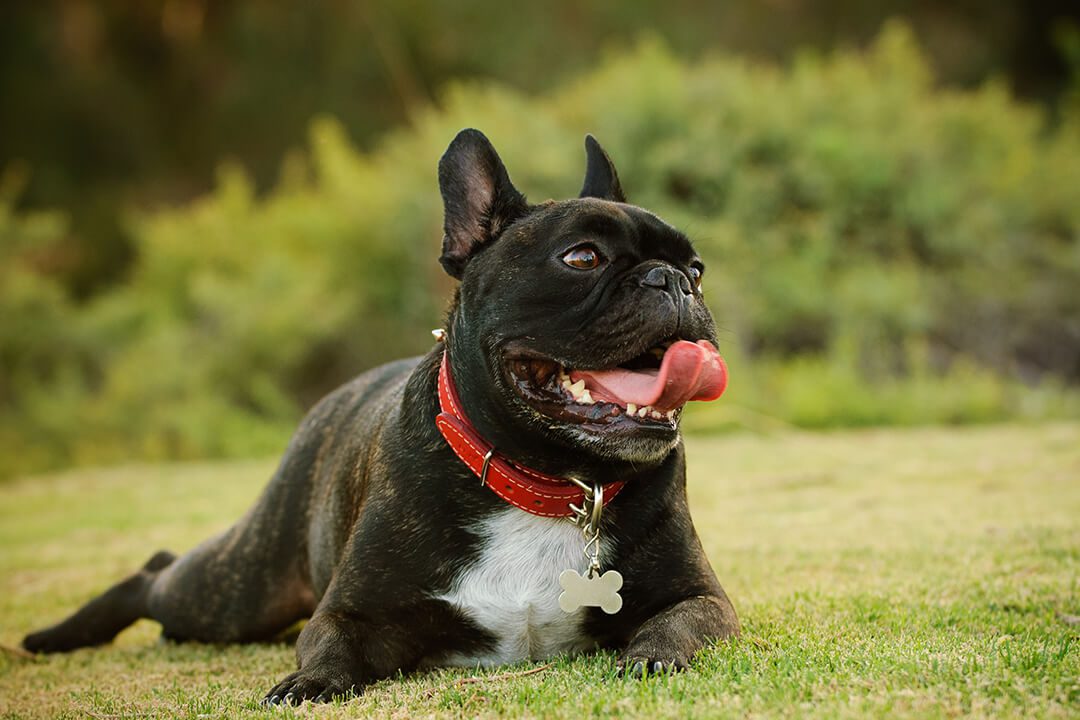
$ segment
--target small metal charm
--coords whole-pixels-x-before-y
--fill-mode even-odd
[[[432,336],[434,337],[437,342],[441,342],[445,341],[446,333],[444,329],[438,328],[431,331]]]
[[[573,569],[564,570],[559,577],[559,583],[563,590],[558,599],[560,607],[564,612],[570,613],[581,607],[598,607],[608,614],[615,614],[621,609],[623,601],[618,591],[623,586],[623,579],[619,571],[609,570],[602,575],[596,574],[591,567],[586,576],[582,577]]]
[[[589,486],[574,478],[570,479],[584,490],[583,507],[570,506],[574,513],[573,522],[580,527],[585,538],[584,554],[589,560],[589,566],[585,576],[572,569],[563,570],[558,580],[563,590],[558,599],[560,607],[564,612],[570,613],[581,607],[598,607],[608,614],[618,613],[624,603],[618,592],[623,584],[623,578],[617,570],[609,570],[601,575],[599,558],[600,544],[600,521],[603,509],[603,486],[599,484]]]

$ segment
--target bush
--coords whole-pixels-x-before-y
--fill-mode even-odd
[[[224,167],[215,193],[189,206],[133,216],[136,268],[124,282],[86,306],[72,306],[35,259],[35,249],[64,232],[56,218],[0,216],[2,345],[0,432],[6,473],[73,463],[249,454],[276,451],[305,407],[352,374],[386,359],[425,350],[453,285],[436,263],[442,220],[434,166],[450,138],[464,125],[484,128],[502,154],[517,185],[535,198],[570,196],[581,185],[583,132],[595,132],[613,157],[633,201],[655,210],[693,235],[708,264],[705,289],[735,369],[731,399],[690,419],[701,428],[779,422],[811,427],[886,423],[965,422],[1077,414],[1077,407],[1060,383],[1080,376],[1080,121],[1068,116],[1052,129],[1038,111],[1018,104],[996,83],[972,93],[938,89],[905,28],[891,25],[868,52],[803,57],[786,71],[721,57],[686,66],[651,42],[546,97],[530,98],[494,85],[460,85],[369,154],[354,150],[331,118],[314,122],[309,152],[288,157],[275,190],[259,199],[240,168]]]

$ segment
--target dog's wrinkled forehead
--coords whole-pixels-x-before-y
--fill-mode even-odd
[[[535,258],[536,248],[575,240],[586,241],[591,233],[594,241],[607,243],[605,259],[611,260],[615,244],[642,260],[655,259],[686,265],[695,258],[688,239],[652,213],[628,204],[611,159],[592,136],[586,136],[587,165],[584,183],[578,199],[530,205],[512,183],[504,165],[487,138],[477,130],[467,128],[457,135],[439,162],[439,183],[445,206],[443,247],[440,262],[451,276],[463,280],[471,260],[483,256]],[[494,245],[502,245],[493,253],[488,252]]]
[[[640,260],[659,259],[685,263],[696,256],[688,237],[651,212],[630,204],[587,198],[546,203],[535,212],[520,221],[508,231],[514,242],[536,250],[568,248],[583,243],[594,243],[603,251],[628,253]]]

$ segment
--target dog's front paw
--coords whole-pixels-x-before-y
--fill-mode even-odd
[[[264,706],[277,705],[298,705],[305,701],[322,703],[329,702],[337,698],[348,698],[358,693],[355,685],[340,678],[322,674],[317,671],[303,669],[289,675],[271,689],[260,703]]]
[[[686,670],[689,665],[688,659],[680,653],[665,654],[661,652],[629,649],[618,660],[616,666],[621,676],[641,679],[650,675],[669,674]]]

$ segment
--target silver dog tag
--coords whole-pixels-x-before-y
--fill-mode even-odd
[[[608,614],[615,614],[621,609],[623,601],[618,591],[623,586],[623,579],[619,571],[609,570],[602,575],[590,569],[583,578],[576,570],[566,569],[559,575],[559,583],[563,590],[558,599],[560,608],[565,612],[570,613],[580,607],[598,607]]]
[[[598,607],[608,614],[615,614],[622,608],[623,600],[618,592],[623,584],[623,577],[618,571],[610,570],[600,574],[600,524],[603,508],[603,486],[599,484],[590,485],[570,476],[571,481],[581,487],[584,493],[583,507],[570,506],[575,516],[573,522],[581,528],[585,541],[583,553],[589,560],[589,566],[584,577],[573,569],[566,569],[559,575],[559,584],[564,589],[557,600],[563,612],[571,613],[581,607]]]

